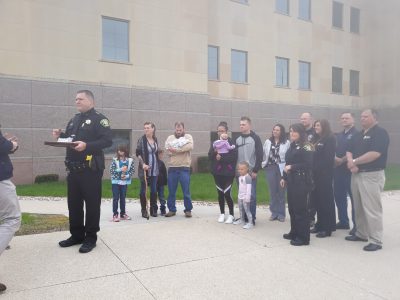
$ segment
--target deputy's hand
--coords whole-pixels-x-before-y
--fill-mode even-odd
[[[281,188],[284,188],[285,186],[285,181],[286,180],[282,179],[281,178],[280,183]]]
[[[350,168],[351,173],[353,174],[358,173],[359,169],[355,164],[352,168]]]
[[[335,156],[335,166],[339,166],[343,163],[343,159],[341,158],[339,158]]]
[[[73,142],[77,145],[74,147],[74,151],[75,150],[79,152],[81,152],[85,150],[86,148],[86,143],[82,141],[75,141],[77,142]]]
[[[62,130],[60,129],[53,129],[52,132],[53,137],[56,139],[58,139],[60,136],[62,132]]]

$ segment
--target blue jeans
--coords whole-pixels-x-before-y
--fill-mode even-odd
[[[161,211],[165,211],[166,207],[166,203],[164,193],[164,186],[160,185],[162,186],[157,186],[157,191],[160,204],[160,209]]]
[[[184,203],[185,211],[191,211],[193,207],[192,205],[190,191],[190,169],[187,167],[170,167],[168,170],[168,185],[169,193],[168,197],[167,204],[169,211],[176,212],[176,194],[178,183],[180,183],[182,190],[184,198]]]
[[[270,206],[271,216],[275,218],[285,218],[285,214],[286,210],[285,205],[285,193],[286,189],[280,186],[281,175],[279,167],[276,163],[273,165],[267,165],[265,169],[267,183],[268,183],[270,195]]]
[[[121,216],[125,214],[126,213],[125,209],[126,199],[127,185],[112,184],[113,202],[113,215],[118,215],[118,203],[120,200],[120,214]]]
[[[348,207],[347,195],[349,195],[351,200],[352,208],[352,216],[353,226],[355,226],[355,212],[353,202],[353,198],[351,190],[351,172],[346,172],[335,168],[334,173],[334,195],[337,208],[338,212],[338,218],[340,223],[344,225],[349,225],[348,211],[347,207]]]
[[[157,176],[152,176],[148,177],[148,184],[150,189],[150,193],[153,194],[157,193]],[[144,179],[145,178],[141,179],[140,195],[145,195],[146,187]]]

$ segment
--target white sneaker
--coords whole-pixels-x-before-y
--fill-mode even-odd
[[[218,222],[221,223],[223,223],[225,220],[225,215],[224,214],[220,214],[219,219],[218,217]]]
[[[254,227],[255,226],[251,223],[246,223],[243,227],[243,229],[250,229]]]
[[[242,224],[242,220],[240,219],[238,219],[233,222],[234,225],[238,225]]]
[[[230,214],[225,222],[225,224],[232,224],[234,219],[235,218],[231,215]]]

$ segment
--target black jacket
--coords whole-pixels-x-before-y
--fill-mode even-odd
[[[167,175],[167,170],[165,164],[162,160],[158,160],[159,172],[159,174],[157,180],[157,185],[160,186],[165,186],[168,184]]]
[[[95,155],[98,164],[103,165],[98,169],[104,169],[104,158],[103,149],[112,146],[112,134],[108,120],[105,116],[98,112],[93,108],[86,112],[76,114],[74,118],[69,121],[65,132],[60,135],[61,138],[73,137],[73,141],[82,141],[86,143],[86,149],[82,153],[70,148],[67,148],[66,160],[76,162],[84,162],[87,155]]]
[[[211,163],[211,172],[213,175],[228,176],[235,176],[235,170],[237,162],[238,156],[237,146],[235,149],[231,150],[227,153],[220,154],[222,158],[218,161],[216,158],[217,153],[215,151],[212,144],[211,145],[208,154],[209,159]],[[234,145],[231,139],[229,137],[228,141],[230,145]]]
[[[313,159],[313,150],[311,144],[300,145],[296,143],[292,142],[287,152],[285,157],[286,161],[286,165],[291,165],[291,169],[289,173],[283,172],[283,178],[291,185],[297,189],[302,190],[307,189],[307,184],[309,184],[305,178],[312,175]]]
[[[142,159],[144,164],[149,164],[149,154],[147,146],[147,139],[145,135],[144,135],[139,138],[137,142],[136,155],[138,157],[140,156]],[[143,164],[139,159],[138,168],[138,177],[142,179],[144,178]],[[156,150],[157,148],[155,155],[157,159],[158,157],[158,145],[157,138],[153,138],[156,145]]]
[[[313,172],[316,177],[323,174],[333,174],[336,143],[335,135],[330,135],[320,139],[314,143],[315,150],[313,158]]]
[[[1,130],[0,132],[0,181],[10,179],[13,175],[13,168],[9,155],[13,147],[13,144],[2,135]]]

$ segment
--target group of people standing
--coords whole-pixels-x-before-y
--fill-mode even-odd
[[[365,109],[361,115],[362,131],[357,131],[354,125],[354,114],[346,111],[339,117],[344,130],[336,134],[332,132],[329,122],[324,119],[313,121],[312,114],[308,112],[302,114],[299,123],[290,125],[288,136],[282,123],[272,127],[272,133],[262,146],[260,138],[251,128],[251,119],[243,116],[240,121],[240,136],[234,141],[227,137],[228,127],[226,122],[221,122],[217,128],[219,140],[211,145],[208,155],[212,163],[212,171],[217,189],[220,212],[218,222],[238,224],[244,222],[247,230],[256,224],[256,197],[257,173],[264,168],[270,195],[270,220],[284,222],[286,217],[285,197],[287,191],[287,200],[291,227],[289,233],[284,234],[282,238],[290,240],[290,244],[295,246],[310,245],[310,233],[315,233],[317,238],[329,238],[336,229],[350,229],[348,213],[348,196],[351,200],[353,226],[345,240],[350,241],[370,241],[363,249],[367,251],[375,251],[382,248],[382,208],[380,195],[384,185],[384,170],[386,166],[389,138],[387,131],[378,125],[376,109]],[[231,195],[231,188],[235,178],[239,178],[237,182],[239,190],[238,201],[240,220],[234,219],[233,201]],[[223,140],[227,144],[223,153],[217,147]],[[229,209],[229,215],[225,221],[225,201]],[[243,168],[247,168],[248,177],[243,177]],[[336,224],[335,201],[339,220]]]

